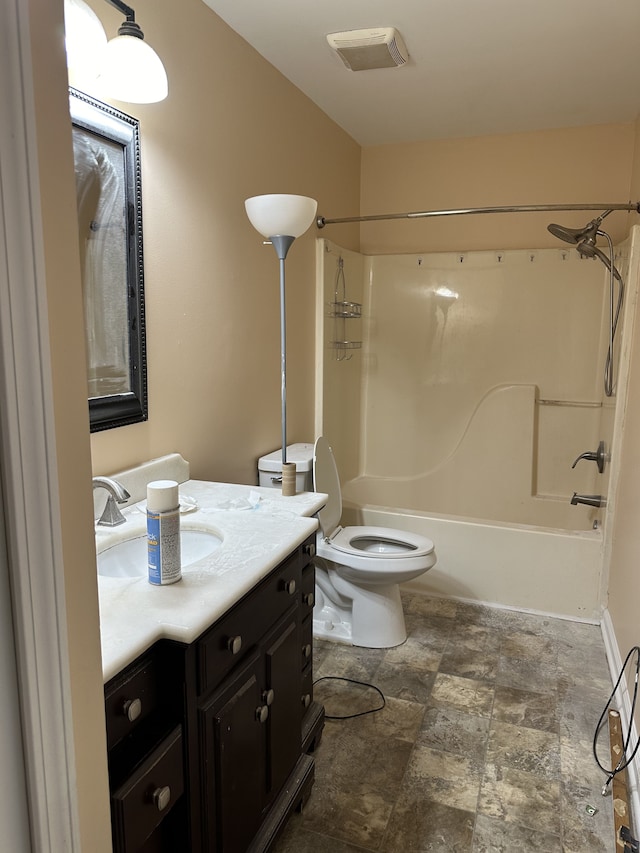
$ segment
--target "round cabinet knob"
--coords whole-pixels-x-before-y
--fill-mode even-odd
[[[284,581],[283,586],[284,590],[290,595],[294,595],[296,591],[296,581],[293,579]]]
[[[155,789],[152,795],[152,800],[158,811],[162,811],[169,805],[171,798],[170,786],[165,786],[160,788]]]
[[[311,695],[308,693],[302,696],[302,704],[304,708],[308,708],[310,706],[311,702]]]
[[[123,714],[126,716],[129,722],[133,722],[140,717],[142,710],[142,701],[138,698],[130,700],[125,700],[122,707]]]
[[[311,558],[315,557],[316,553],[316,548],[315,543],[309,543],[304,546],[304,553]]]
[[[273,689],[270,689],[263,691],[262,697],[265,704],[269,706],[273,704],[275,694]]]
[[[256,710],[256,719],[261,723],[265,723],[269,715],[269,709],[267,705],[262,705],[264,706],[259,706]]]
[[[242,647],[242,637],[239,635],[232,637],[228,638],[227,643],[227,647],[231,652],[234,655],[238,654]]]
[[[305,605],[309,607],[313,607],[315,602],[314,594],[310,592],[311,593],[306,593],[303,597],[303,601]]]
[[[303,657],[307,659],[311,657],[312,652],[312,648],[311,644],[305,644],[302,649],[302,651]]]

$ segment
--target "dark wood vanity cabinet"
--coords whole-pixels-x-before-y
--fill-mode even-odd
[[[312,536],[189,647],[163,641],[105,688],[115,853],[162,853],[183,850],[193,853],[256,853],[269,850],[292,810],[303,806],[313,783],[314,760],[309,753],[320,738],[324,717],[323,709],[313,702],[311,636],[314,580]]]

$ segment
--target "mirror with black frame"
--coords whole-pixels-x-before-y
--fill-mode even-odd
[[[145,339],[139,123],[136,119],[75,89],[70,89],[70,111],[72,124],[87,355],[88,395],[91,433],[147,420],[146,358]]]

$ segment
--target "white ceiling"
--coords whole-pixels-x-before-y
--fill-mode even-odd
[[[640,0],[203,0],[216,13],[362,145],[526,131],[634,120],[640,111]],[[326,42],[326,33],[344,30],[395,26],[405,40],[410,56],[408,65],[396,68],[354,72],[347,69]]]

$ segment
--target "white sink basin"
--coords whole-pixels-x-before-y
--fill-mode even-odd
[[[121,541],[101,551],[97,557],[98,574],[106,577],[125,578],[146,577],[148,572],[147,551],[147,538],[146,533],[138,536]],[[212,531],[199,529],[186,529],[182,528],[180,533],[181,549],[181,564],[184,568],[213,553],[222,545],[222,537]]]

